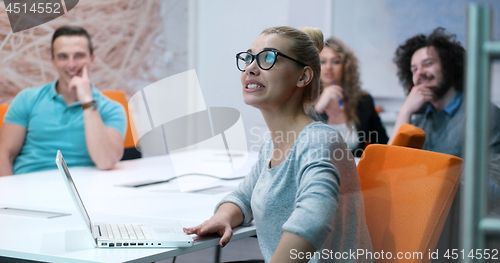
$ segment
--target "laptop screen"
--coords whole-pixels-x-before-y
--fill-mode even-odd
[[[71,194],[74,198],[73,199],[75,200],[82,215],[92,234],[92,224],[89,216],[80,197],[80,196],[73,181],[67,166],[62,155],[60,151],[58,151],[56,159],[56,163],[59,169],[63,174],[69,186]]]

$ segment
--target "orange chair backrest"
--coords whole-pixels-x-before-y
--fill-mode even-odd
[[[391,145],[397,146],[401,146],[419,149],[421,149],[425,141],[425,132],[421,129],[413,125],[409,124],[402,124],[399,129]]]
[[[391,252],[392,258],[379,259],[374,262],[395,263],[425,263],[430,262],[429,251],[434,251],[456,193],[459,184],[462,164],[462,159],[451,155],[398,146],[374,144],[366,148],[357,167],[364,201],[366,218],[374,252]],[[412,259],[406,259],[406,252],[410,252]],[[398,252],[402,252],[403,259],[398,259]]]
[[[8,109],[9,105],[10,104],[0,104],[0,129],[1,129],[3,122],[4,117]]]
[[[128,102],[126,96],[126,95],[123,91],[119,90],[106,90],[101,92],[110,99],[120,103],[124,108],[126,112],[128,123],[127,129],[124,142],[124,148],[130,148],[135,147],[134,141],[132,135],[132,129],[135,129],[135,126],[128,109]]]

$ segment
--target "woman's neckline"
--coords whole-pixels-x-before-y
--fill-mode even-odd
[[[278,167],[279,167],[288,160],[290,155],[294,153],[297,146],[299,139],[304,136],[303,135],[307,129],[318,124],[322,124],[323,123],[318,121],[314,121],[303,127],[303,128],[297,137],[293,145],[288,152],[287,156],[278,164],[273,167],[271,167],[271,162],[274,149],[274,145],[271,138],[271,142],[272,148],[271,153],[268,158],[267,164],[267,168],[268,170],[272,170]]]

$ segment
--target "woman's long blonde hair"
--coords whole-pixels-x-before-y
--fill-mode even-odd
[[[341,85],[339,85],[343,88],[343,92],[344,100],[343,98],[344,109],[348,122],[353,121],[359,125],[359,119],[357,115],[357,107],[359,102],[365,93],[361,89],[361,84],[357,58],[351,50],[341,41],[335,38],[329,38],[325,43],[325,47],[333,49],[341,58],[343,66]]]

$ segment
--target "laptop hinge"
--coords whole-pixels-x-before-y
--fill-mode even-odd
[[[98,225],[94,225],[91,229],[92,229],[92,235],[97,242],[97,239],[100,237],[102,237],[101,232],[101,231]]]
[[[102,237],[103,236],[101,230],[101,229],[99,225],[97,226],[98,230],[99,237]]]

